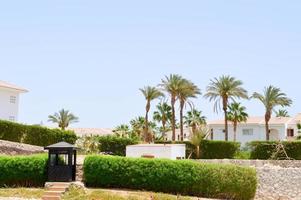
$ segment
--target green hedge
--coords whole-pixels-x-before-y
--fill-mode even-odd
[[[47,155],[35,155],[33,156],[0,156],[0,187],[11,186],[21,186],[25,187],[32,186],[44,186],[44,184],[47,179],[46,169],[47,167]]]
[[[83,168],[84,172],[84,179],[87,186],[96,187],[109,187],[118,188],[137,189],[185,195],[204,197],[231,199],[252,199],[255,195],[257,183],[256,173],[255,169],[233,165],[201,163],[187,160],[181,160],[175,161],[164,159],[127,158],[116,156],[89,156],[85,159]]]
[[[200,144],[200,153],[201,159],[215,159],[234,158],[237,153],[238,152],[239,152],[240,143],[236,142],[226,141],[203,140]],[[177,141],[176,144],[182,143],[186,144],[186,157],[187,159],[190,154],[191,156],[190,158],[194,159],[196,158],[195,147],[189,141],[185,141],[183,142]],[[169,141],[156,141],[156,143],[166,144],[170,144],[173,142]]]
[[[69,143],[73,144],[75,143],[77,138],[74,132],[72,131],[65,131],[58,129],[50,129],[45,127],[34,125],[25,125],[17,123],[6,121],[0,120],[0,139],[5,140],[9,140],[9,141],[25,143],[35,145],[41,146],[45,146],[62,141],[65,141]]]
[[[204,159],[222,159],[227,158],[229,159],[234,158],[234,157],[239,150],[240,145],[241,144],[237,142],[225,141],[203,140],[201,143],[200,149],[201,153],[201,158]]]
[[[138,144],[138,141],[134,139],[128,138],[123,138],[115,136],[100,136],[99,139],[99,147],[100,152],[109,152],[113,154],[114,155],[125,156],[126,152],[126,146],[129,145]]]
[[[273,153],[278,151],[277,150],[277,144],[279,144],[279,142],[271,141],[254,141],[247,144],[251,151],[250,159],[255,159],[287,159],[284,152],[280,147],[280,151],[276,154],[275,154],[274,158],[272,158]],[[289,158],[299,160],[301,160],[301,141],[290,141],[292,142],[286,141],[284,141],[280,143],[284,145],[283,146]]]

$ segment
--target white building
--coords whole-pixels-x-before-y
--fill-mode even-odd
[[[270,136],[270,140],[292,140],[299,135],[298,130],[297,124],[301,123],[301,113],[293,117],[272,117],[269,122]],[[266,140],[265,125],[265,121],[264,117],[249,117],[246,122],[238,124],[236,135],[236,141],[239,142],[243,145],[248,142],[258,140]],[[211,133],[208,139],[215,140],[225,140],[224,121],[223,119],[219,120],[209,121],[207,125]],[[234,136],[233,125],[229,120],[228,125],[228,140],[233,141]],[[184,131],[184,140],[189,140],[191,134],[190,130],[186,128]],[[176,133],[176,140],[179,140],[180,136],[179,130],[177,128]],[[171,140],[171,132],[167,132],[167,140]]]
[[[5,82],[0,80],[0,119],[13,121],[17,121],[18,120],[19,102],[19,97],[21,93],[29,92],[27,90],[18,86]]]

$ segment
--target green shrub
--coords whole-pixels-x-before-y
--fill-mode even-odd
[[[255,141],[248,143],[248,145],[251,150],[251,153],[250,158],[253,159],[287,159],[285,152],[286,152],[289,158],[299,160],[301,160],[301,141],[284,141],[279,144],[284,144],[283,145],[285,151],[281,148],[277,151],[277,145],[280,142],[272,141]],[[279,152],[276,155],[275,152]]]
[[[234,199],[252,199],[255,195],[257,183],[256,173],[255,169],[233,165],[217,164],[202,163],[186,160],[181,160],[175,161],[164,159],[129,158],[114,156],[87,156],[84,162],[84,179],[87,186],[98,187],[109,187],[147,190],[151,191],[203,197]]]
[[[43,186],[47,178],[46,170],[47,166],[47,155],[35,155],[33,156],[0,156],[0,187],[9,186],[21,186],[25,187],[32,186]]]
[[[226,158],[231,159],[229,158],[234,158],[235,154],[239,151],[240,143],[236,142],[226,141],[221,141],[207,140],[203,140],[201,143],[200,149],[201,153],[201,158],[204,159],[222,159]]]
[[[114,155],[125,156],[126,152],[126,146],[129,145],[138,144],[138,141],[134,139],[128,138],[124,138],[115,136],[111,136],[109,135],[107,136],[100,136],[99,139],[99,144],[100,152],[109,152],[113,154]]]
[[[236,142],[223,141],[219,141],[203,140],[200,145],[200,151],[201,159],[219,159],[230,158],[234,158],[235,156],[239,150],[240,144]],[[196,154],[194,145],[191,144],[190,141],[177,141],[173,143],[179,144],[183,143],[186,144],[186,158],[190,157],[192,159],[196,159]],[[169,141],[157,141],[154,143],[163,144],[170,144],[174,142]]]
[[[0,139],[5,140],[13,141],[14,142],[20,142],[35,145],[41,146],[45,146],[62,141],[65,141],[69,143],[73,144],[75,143],[77,138],[74,132],[72,131],[65,131],[58,129],[50,129],[45,127],[34,125],[25,125],[17,123],[6,121],[0,120]]]

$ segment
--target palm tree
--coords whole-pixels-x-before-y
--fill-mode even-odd
[[[207,138],[210,133],[209,129],[206,127],[199,127],[201,128],[197,130],[195,134],[193,134],[190,140],[191,143],[195,148],[196,157],[197,159],[201,157],[200,156],[201,152],[200,147],[202,140]],[[189,155],[188,157],[189,159],[191,155]]]
[[[175,109],[175,105],[178,95],[180,89],[182,84],[183,84],[184,80],[182,77],[182,76],[176,74],[172,74],[168,77],[169,76],[165,76],[165,79],[162,79],[162,83],[160,85],[163,89],[165,91],[170,95],[170,98],[172,110],[172,118],[171,122],[172,134],[172,139],[174,142],[176,137],[175,134],[176,126]]]
[[[180,103],[180,137],[182,142],[184,138],[183,129],[183,110],[186,103],[189,103],[191,106],[191,101],[190,103],[189,98],[196,98],[197,96],[197,95],[201,94],[200,90],[195,84],[188,80],[184,79],[182,85],[181,83],[180,88],[178,92],[178,96]]]
[[[240,99],[241,98],[247,99],[248,97],[247,91],[242,87],[242,81],[234,79],[236,78],[229,76],[222,75],[224,76],[222,76],[218,78],[214,78],[210,83],[207,88],[207,93],[205,94],[205,98],[207,98],[211,101],[215,101],[214,105],[214,109],[216,112],[221,108],[220,104],[222,104],[222,110],[224,111],[225,131],[225,140],[228,141],[228,126],[227,111],[229,100],[235,101],[236,98]]]
[[[275,111],[276,117],[290,117],[287,110],[283,109],[279,109],[278,111]]]
[[[148,128],[149,127],[148,122],[148,115],[151,105],[151,101],[157,98],[164,96],[164,94],[159,90],[155,87],[147,86],[140,90],[143,94],[146,100],[146,105],[145,110],[146,108],[145,121],[144,139],[145,142],[151,142],[152,140],[152,138],[149,133]]]
[[[161,121],[162,125],[162,137],[164,137],[167,130],[167,126],[166,128],[167,123],[170,123],[172,115],[171,110],[173,108],[166,103],[161,103],[156,106],[157,109],[158,110],[153,113],[153,120],[158,122],[160,123]]]
[[[125,124],[122,124],[118,126],[112,131],[118,136],[121,137],[128,137],[130,135],[130,131],[129,126]]]
[[[57,123],[59,127],[63,130],[69,126],[69,124],[78,122],[78,117],[77,117],[73,114],[67,110],[62,109],[58,112],[54,113],[54,115],[49,115],[48,117],[48,121],[55,123]]]
[[[187,112],[186,116],[184,116],[184,122],[187,126],[192,128],[192,133],[195,134],[200,126],[206,124],[206,117],[204,116],[202,116],[202,112],[195,109],[191,109],[193,110]]]
[[[236,137],[237,127],[238,123],[242,122],[246,122],[248,117],[248,114],[246,112],[246,107],[243,106],[242,107],[240,103],[233,102],[235,103],[231,103],[228,107],[229,111],[228,110],[227,116],[228,120],[232,122],[233,124],[234,137],[234,141],[236,141]]]
[[[140,116],[136,117],[137,118],[131,120],[130,122],[131,128],[134,134],[140,137],[141,137],[143,130],[145,130],[145,118],[141,116]]]
[[[281,92],[280,88],[279,88],[272,86],[267,86],[269,87],[265,87],[263,94],[256,93],[258,92],[253,93],[252,97],[259,100],[261,102],[262,102],[265,107],[265,122],[266,136],[266,140],[269,140],[269,121],[271,118],[272,112],[274,108],[274,107],[279,106],[286,107],[284,106],[289,106],[292,104],[292,100],[286,96],[286,94]]]

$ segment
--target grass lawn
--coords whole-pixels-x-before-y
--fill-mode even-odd
[[[44,189],[40,188],[0,188],[0,197],[12,197],[29,198],[41,198],[44,192]]]
[[[198,198],[188,197],[178,197],[174,195],[163,194],[161,193],[156,193],[137,191],[116,190],[104,189],[88,189],[85,194],[84,190],[75,189],[73,188],[63,196],[63,200],[148,200],[152,195],[153,199],[151,200],[193,200]]]

